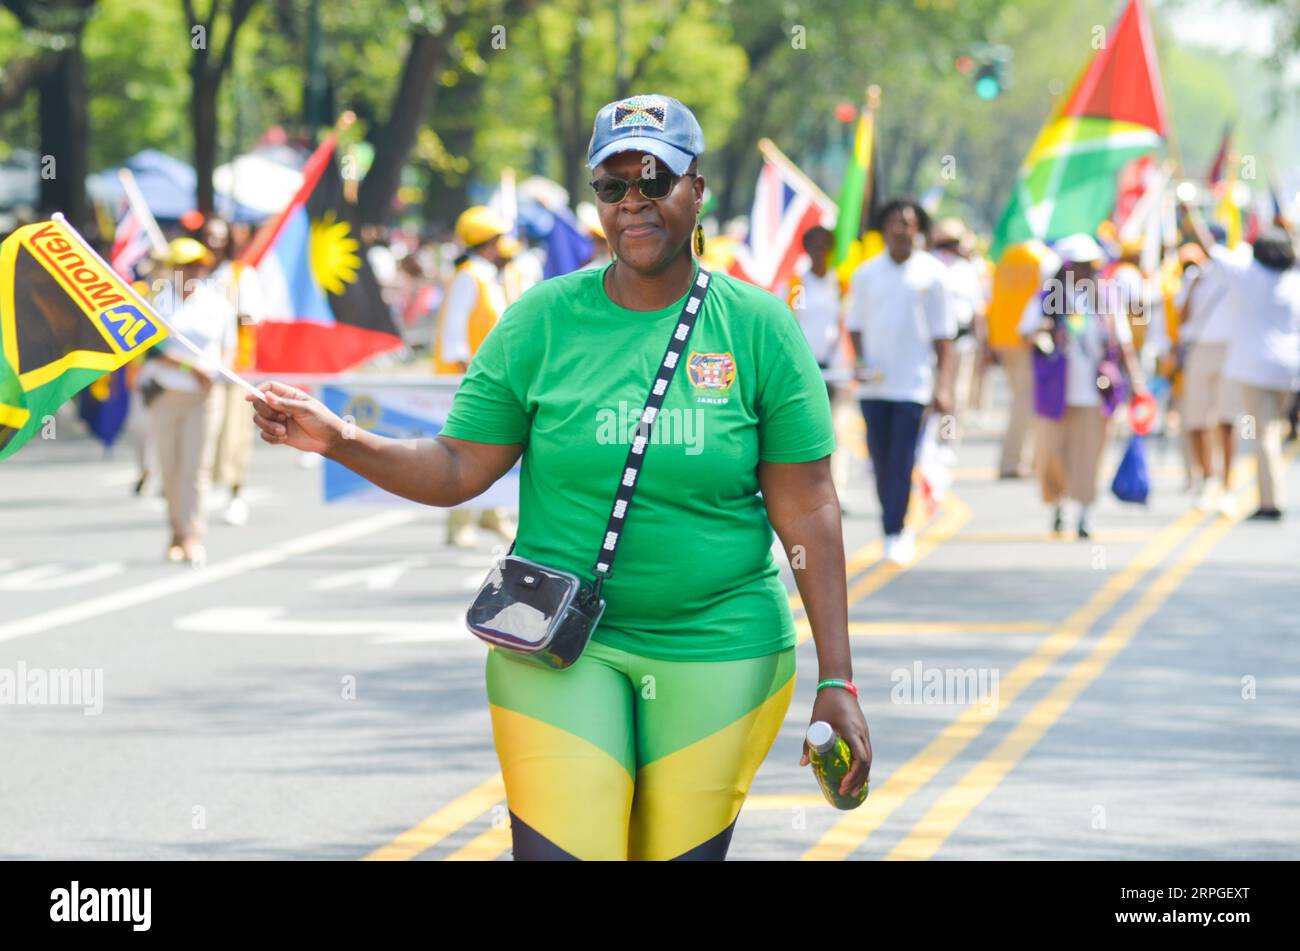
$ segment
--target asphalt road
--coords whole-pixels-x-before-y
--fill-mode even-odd
[[[90,669],[82,704],[0,703],[0,858],[392,858],[396,859],[509,858],[508,836],[483,684],[484,649],[458,621],[491,559],[493,539],[470,551],[445,548],[441,510],[326,506],[320,502],[320,474],[291,451],[257,445],[248,497],[253,518],[239,529],[214,520],[203,571],[165,564],[162,500],[132,497],[133,464],[124,446],[113,459],[65,425],[58,440],[31,444],[0,468],[0,671]],[[814,646],[804,633],[795,701],[739,821],[730,856],[737,859],[1012,858],[1293,858],[1300,850],[1299,523],[1259,524],[1191,513],[1173,450],[1154,447],[1160,465],[1153,503],[1145,509],[1100,501],[1091,541],[1052,537],[1032,483],[992,480],[993,441],[975,434],[964,440],[954,489],[924,526],[916,563],[905,571],[879,565],[879,525],[862,458],[851,458],[845,495],[855,673],[876,749],[870,798],[860,810],[840,814],[826,805],[798,760],[816,678]],[[1300,500],[1300,466],[1288,470],[1289,493]],[[855,433],[851,407],[842,438]]]

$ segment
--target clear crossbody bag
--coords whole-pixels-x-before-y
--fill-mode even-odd
[[[682,356],[710,282],[710,272],[700,268],[652,384],[622,472],[594,570],[594,582],[585,581],[572,572],[553,568],[513,554],[515,545],[491,570],[466,614],[468,630],[483,640],[547,668],[561,669],[571,666],[581,655],[604,613],[606,602],[600,592],[609,573],[649,442],[651,430]]]

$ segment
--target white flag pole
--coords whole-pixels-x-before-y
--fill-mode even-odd
[[[133,173],[124,167],[119,170],[119,178],[125,190],[129,206],[139,219],[149,238],[155,256],[162,257],[167,253],[167,243],[135,180]]]
[[[212,368],[231,383],[240,387],[260,400],[265,399],[265,395],[246,380],[219,362],[214,363],[208,359],[208,355],[180,332],[147,303],[130,283],[118,277],[138,306],[167,330],[170,337],[198,358],[204,365]],[[92,257],[107,270],[117,276],[110,266],[94,249],[65,217],[62,213],[57,212],[52,215],[52,220],[65,228],[87,254]]]

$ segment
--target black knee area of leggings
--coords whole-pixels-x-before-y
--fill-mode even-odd
[[[735,820],[715,836],[682,854],[675,857],[672,861],[721,861],[725,859],[735,826]]]
[[[513,847],[512,852],[514,861],[578,861],[577,857],[569,853],[548,839],[510,812],[511,830]]]

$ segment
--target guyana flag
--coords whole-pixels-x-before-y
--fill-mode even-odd
[[[1116,175],[1129,161],[1158,149],[1165,137],[1166,121],[1159,71],[1148,20],[1141,0],[1130,0],[1120,19],[1062,104],[1040,133],[1019,172],[1013,193],[997,228],[991,254],[995,261],[1007,246],[1032,239],[1049,242],[1077,232],[1094,233],[1098,225],[1110,216],[1116,201]]]
[[[116,273],[88,248],[79,235],[61,219],[29,225],[17,230],[0,245],[0,460],[14,453],[40,430],[49,416],[71,397],[168,336],[156,316],[144,307]]]

